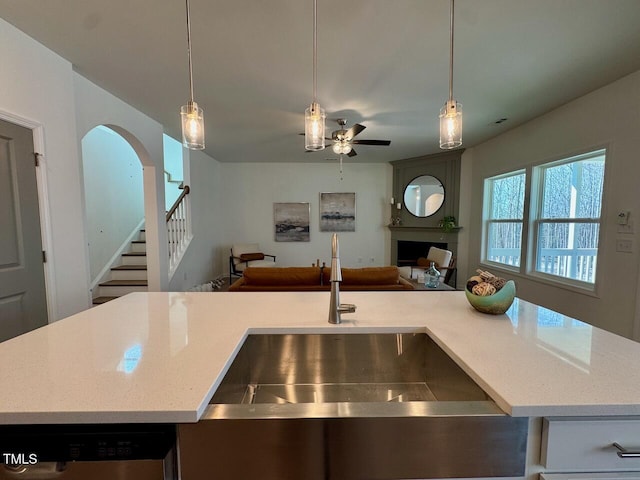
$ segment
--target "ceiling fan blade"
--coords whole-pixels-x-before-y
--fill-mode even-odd
[[[366,145],[386,146],[390,145],[391,141],[385,140],[354,140],[349,143],[355,144]]]
[[[357,152],[352,148],[350,152],[346,155],[349,157],[352,157],[357,155]]]
[[[366,127],[360,124],[355,124],[349,128],[346,133],[345,138],[348,140],[350,140],[363,131]]]

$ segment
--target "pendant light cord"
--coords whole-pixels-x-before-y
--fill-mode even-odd
[[[453,102],[453,68],[454,44],[454,0],[450,0],[450,63],[449,68],[450,72],[449,87],[449,100]]]
[[[192,66],[191,43],[190,13],[189,0],[186,0],[186,17],[187,33],[188,55],[189,80],[190,90],[190,103],[193,103],[193,83]]]
[[[314,0],[313,3],[313,102],[315,105],[317,98],[317,0]]]

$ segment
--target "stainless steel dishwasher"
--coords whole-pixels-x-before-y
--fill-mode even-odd
[[[62,480],[172,480],[178,478],[177,472],[175,438],[175,425],[149,424],[100,424],[84,425],[22,425],[0,426],[0,479],[5,480],[57,479]]]

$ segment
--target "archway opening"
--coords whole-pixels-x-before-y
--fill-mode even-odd
[[[90,284],[96,298],[95,290],[97,285],[109,278],[110,271],[119,261],[123,250],[131,250],[131,242],[141,238],[140,230],[144,222],[145,215],[143,174],[142,161],[128,140],[113,129],[106,126],[100,125],[89,131],[81,141],[85,198],[85,208],[89,255]],[[141,258],[136,264],[144,265],[145,261]]]

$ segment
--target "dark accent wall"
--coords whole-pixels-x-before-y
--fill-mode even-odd
[[[460,149],[441,153],[389,162],[393,165],[393,196],[396,202],[402,202],[402,208],[400,212],[401,226],[408,227],[437,227],[440,220],[445,216],[454,215],[457,220],[459,211],[461,156],[465,149]],[[404,203],[404,191],[407,185],[415,178],[423,175],[432,175],[441,181],[445,191],[445,201],[439,210],[432,216],[423,218],[416,217],[406,210]],[[397,215],[397,210],[393,207],[393,215]]]

